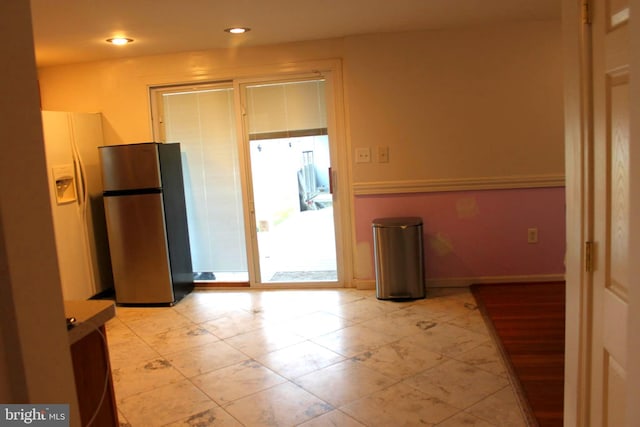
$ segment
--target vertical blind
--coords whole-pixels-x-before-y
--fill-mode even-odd
[[[163,104],[166,140],[180,142],[183,154],[185,187],[193,266],[195,272],[247,272],[247,267],[238,150],[236,141],[233,88],[229,88],[163,94]]]

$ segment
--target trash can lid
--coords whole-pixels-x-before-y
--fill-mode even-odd
[[[377,218],[373,220],[372,225],[374,227],[399,227],[403,228],[413,226],[418,226],[423,224],[421,217],[395,217],[393,218]]]

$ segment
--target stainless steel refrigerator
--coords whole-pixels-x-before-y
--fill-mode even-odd
[[[167,144],[157,143],[139,143],[135,144],[99,147],[102,170],[105,209],[110,253],[113,271],[116,303],[123,305],[173,305],[193,289],[193,276],[187,224],[180,147],[178,143]]]

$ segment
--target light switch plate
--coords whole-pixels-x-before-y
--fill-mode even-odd
[[[377,149],[377,159],[378,163],[385,163],[389,162],[389,148],[386,146],[378,146]]]

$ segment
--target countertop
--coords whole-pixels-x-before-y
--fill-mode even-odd
[[[109,320],[115,316],[115,305],[113,301],[107,300],[84,300],[80,301],[64,301],[65,317],[75,317],[76,321],[75,326],[68,331],[69,339],[69,344],[71,345],[80,340],[103,325]]]

